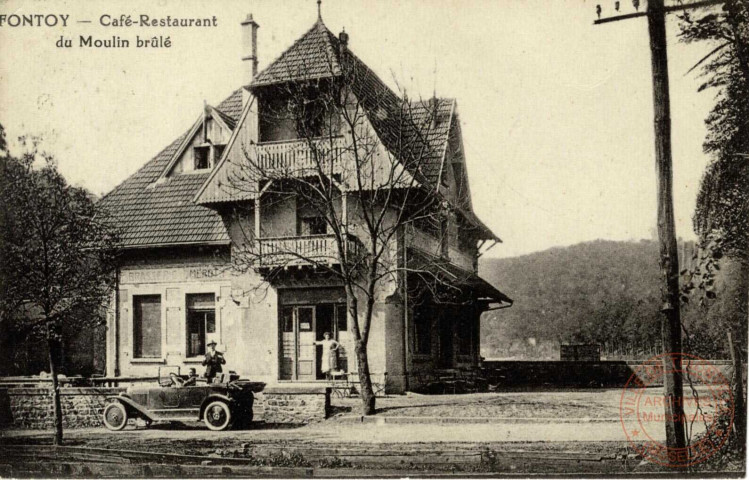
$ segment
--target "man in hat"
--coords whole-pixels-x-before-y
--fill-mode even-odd
[[[222,372],[222,365],[226,363],[222,353],[217,351],[216,348],[217,343],[213,339],[206,345],[211,349],[205,354],[205,358],[202,365],[207,367],[204,375],[208,382],[211,383],[216,375]]]

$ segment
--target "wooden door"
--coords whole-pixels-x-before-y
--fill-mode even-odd
[[[307,381],[316,379],[315,365],[316,361],[315,342],[315,306],[309,306],[289,307],[282,307],[281,317],[281,357],[280,380],[298,380]]]
[[[315,365],[316,365],[315,328],[315,307],[311,306],[301,306],[296,308],[296,324],[298,333],[297,337],[298,341],[297,379],[303,381],[315,380],[316,376]]]
[[[291,380],[296,379],[296,361],[297,355],[296,350],[297,348],[294,307],[283,307],[281,314],[281,355],[280,380]]]

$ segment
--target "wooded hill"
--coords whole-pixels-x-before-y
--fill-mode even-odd
[[[482,277],[498,287],[516,302],[511,308],[487,312],[482,318],[481,343],[482,355],[487,358],[543,359],[558,359],[558,344],[563,343],[604,343],[622,351],[647,353],[660,348],[658,244],[652,241],[622,242],[598,240],[507,259],[482,259],[479,266]],[[689,335],[689,350],[698,355],[722,358],[725,354],[725,335],[714,307],[701,307],[698,301],[692,301],[682,312]]]

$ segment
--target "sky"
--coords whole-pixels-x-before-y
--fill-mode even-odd
[[[652,239],[655,231],[656,197],[652,96],[647,25],[644,17],[594,27],[595,5],[600,2],[605,14],[612,14],[614,0],[468,0],[322,0],[322,19],[334,34],[345,28],[351,49],[394,89],[406,90],[410,98],[437,96],[456,98],[464,139],[467,168],[475,213],[504,241],[489,251],[487,256],[510,257],[595,239],[626,240]],[[204,99],[214,106],[242,84],[241,21],[251,12],[258,23],[258,54],[261,71],[316,22],[316,0],[126,1],[0,1],[0,14],[69,14],[67,27],[0,27],[0,120],[11,140],[22,134],[44,135],[44,148],[55,155],[67,180],[101,195],[115,187],[191,126],[201,112]],[[699,181],[709,159],[702,151],[704,120],[714,101],[714,92],[697,93],[700,77],[687,71],[709,51],[709,45],[685,45],[678,41],[678,21],[672,14],[667,25],[672,107],[675,211],[677,236],[694,239],[691,222]],[[217,27],[106,27],[99,24],[101,15],[200,18],[216,16]],[[131,48],[99,49],[79,46],[80,35],[103,39],[115,37],[131,40]],[[170,37],[171,48],[134,48],[136,38]],[[58,48],[55,44],[61,36],[73,40],[74,48]],[[623,14],[632,10],[631,2],[623,0]]]

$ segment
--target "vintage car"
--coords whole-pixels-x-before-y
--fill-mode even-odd
[[[142,419],[148,427],[153,421],[203,421],[210,430],[224,430],[235,424],[249,424],[253,417],[254,393],[264,389],[264,383],[242,380],[233,372],[221,374],[210,384],[204,379],[180,375],[178,367],[164,375],[165,367],[161,367],[159,371],[158,385],[140,386],[131,386],[117,396],[108,397],[103,411],[103,423],[109,429],[115,431],[123,430],[130,418]]]

